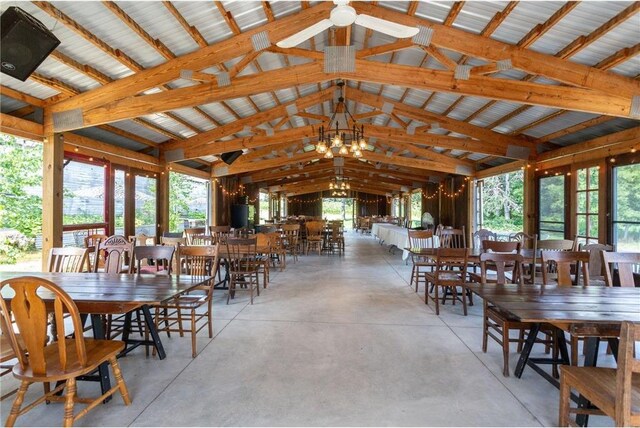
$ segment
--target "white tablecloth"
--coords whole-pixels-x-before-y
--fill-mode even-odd
[[[383,242],[388,245],[392,245],[403,251],[403,260],[406,260],[409,256],[409,252],[403,249],[410,247],[408,235],[408,229],[395,225],[384,223],[374,223],[371,228],[372,234]],[[434,235],[434,245],[438,247],[438,237]]]

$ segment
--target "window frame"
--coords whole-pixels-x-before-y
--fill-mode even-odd
[[[555,232],[551,230],[541,228],[541,216],[540,211],[541,207],[540,202],[541,179],[562,175],[564,180],[564,208],[563,231],[564,239],[570,239],[569,237],[571,221],[571,181],[567,175],[570,171],[569,165],[564,167],[551,169],[540,171],[536,171],[535,178],[536,217],[536,229],[539,239],[541,239],[542,231]],[[543,223],[551,223],[558,224],[561,222],[545,222]]]
[[[606,199],[606,213],[607,223],[606,227],[607,237],[607,242],[614,246],[617,250],[617,242],[615,242],[615,223],[634,224],[640,224],[640,222],[630,222],[626,221],[622,222],[615,221],[616,209],[615,198],[616,200],[614,169],[618,167],[623,167],[640,163],[640,157],[638,153],[628,153],[628,154],[615,157],[615,162],[611,162],[609,157],[607,160],[606,165],[606,177],[607,175],[606,189],[608,193],[608,197]]]
[[[584,239],[586,244],[598,243],[601,242],[602,232],[601,218],[602,206],[602,168],[600,164],[594,163],[580,165],[576,165],[573,172],[572,194],[573,198],[572,205],[572,217],[574,221],[573,227],[574,235],[579,240]],[[597,236],[590,236],[590,217],[596,217],[598,222],[598,227]],[[594,191],[597,195],[598,199],[598,207],[595,213],[590,211],[590,201]],[[579,190],[579,180],[578,175],[580,170],[586,170],[585,189]],[[596,170],[598,179],[598,187],[594,188],[590,187],[591,170]],[[579,217],[584,215],[585,219],[586,235],[580,235],[579,230]],[[579,212],[579,193],[585,193],[585,206],[586,212]]]

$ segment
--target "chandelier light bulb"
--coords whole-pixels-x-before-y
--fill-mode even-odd
[[[361,150],[356,150],[353,155],[356,158],[358,158],[362,156],[362,154]]]
[[[334,187],[333,183],[330,183],[329,188],[331,189],[335,188]]]
[[[343,155],[347,155],[349,152],[346,146],[344,145],[342,145],[339,150],[339,154]]]
[[[333,154],[332,150],[328,149],[325,155],[325,158],[330,159],[334,157]]]
[[[327,146],[324,141],[322,141],[317,144],[316,149],[317,152],[322,154],[327,152]]]
[[[332,146],[334,147],[338,147],[342,146],[342,141],[341,137],[337,134],[333,137],[332,142]]]
[[[364,138],[361,138],[359,141],[359,147],[363,150],[367,147],[367,143]]]
[[[348,182],[346,185],[346,189],[350,189],[350,185]]]
[[[353,152],[355,152],[358,148],[358,146],[356,142],[354,141],[353,140],[350,147],[350,151]]]

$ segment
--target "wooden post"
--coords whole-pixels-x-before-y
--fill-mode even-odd
[[[523,181],[523,229],[524,233],[531,235],[538,232],[536,229],[536,216],[537,208],[535,205],[536,201],[535,188],[536,190],[535,179],[535,165],[527,164],[524,166]]]
[[[128,168],[125,173],[124,188],[124,197],[125,201],[124,208],[124,236],[126,237],[136,235],[135,230],[135,176]]]
[[[43,143],[43,187],[42,210],[42,267],[43,271],[47,271],[47,262],[50,249],[56,247],[61,247],[63,243],[63,175],[64,153],[64,143],[62,134],[58,134],[50,133],[45,135]],[[45,110],[45,121],[51,121],[51,116],[49,111]]]
[[[170,232],[169,221],[169,173],[163,172],[157,176],[158,190],[157,195],[158,201],[157,205],[158,209],[156,222],[159,226],[159,231],[157,232],[161,235],[166,232]]]

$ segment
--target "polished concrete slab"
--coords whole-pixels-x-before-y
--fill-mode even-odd
[[[204,331],[198,336],[199,357],[190,358],[190,338],[162,337],[169,357],[161,362],[139,350],[120,360],[134,404],[126,408],[119,397],[93,410],[76,425],[187,426],[203,425],[246,426],[338,425],[465,426],[551,426],[557,423],[558,391],[530,369],[519,379],[502,377],[501,349],[493,342],[486,354],[481,351],[481,303],[471,307],[467,317],[462,315],[462,306],[444,306],[439,317],[423,301],[423,289],[417,295],[408,284],[411,270],[396,250],[394,255],[372,237],[349,232],[346,255],[301,256],[297,264],[289,260],[285,272],[273,271],[270,286],[249,306],[247,295],[241,294],[227,306],[224,291],[216,293],[214,307],[215,338],[209,339]],[[62,404],[41,405],[18,420],[18,425],[61,425]],[[1,384],[3,393],[16,385],[14,379],[4,376]],[[96,385],[84,383],[79,390],[84,395],[97,393]],[[1,418],[5,419],[12,400],[3,401],[0,408]],[[592,425],[611,425],[606,418],[592,418]],[[28,398],[34,398],[42,389],[33,385]],[[510,364],[514,367],[518,356],[513,351]]]

